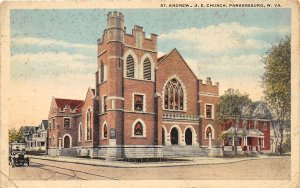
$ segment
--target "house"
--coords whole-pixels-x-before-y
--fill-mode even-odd
[[[270,118],[271,120],[271,115],[265,103],[261,101],[253,103],[249,108],[249,110],[244,114],[242,119],[237,119],[231,118],[222,123],[222,132],[223,148],[224,152],[229,154],[234,151],[234,146],[237,146],[238,153],[257,152],[270,152],[271,148],[270,141],[271,137],[270,135],[271,123]]]
[[[48,124],[48,120],[42,120],[42,121],[39,126],[32,126],[27,128],[28,130],[25,139],[26,145],[26,149],[28,153],[36,153],[34,154],[41,153],[46,153],[47,147],[47,134]],[[25,129],[26,131],[26,126]]]

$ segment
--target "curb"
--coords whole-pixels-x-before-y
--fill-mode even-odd
[[[177,162],[166,164],[155,164],[151,163],[141,164],[134,164],[130,163],[124,164],[117,163],[119,164],[111,164],[114,162],[110,162],[110,164],[102,164],[97,163],[97,161],[94,161],[96,163],[92,163],[93,161],[87,161],[85,162],[68,160],[62,160],[65,158],[60,158],[54,159],[49,157],[31,156],[30,157],[30,158],[44,160],[62,162],[70,163],[87,165],[104,167],[123,168],[149,168],[166,167],[170,167],[189,166],[208,165],[212,165],[227,164],[235,163],[252,160],[267,159],[283,158],[279,156],[273,157],[263,157],[247,158],[239,159],[228,161],[224,161],[216,162],[218,161],[211,162],[213,161],[208,162],[200,161],[191,161],[191,163],[175,163]],[[283,157],[287,157],[289,156],[285,156]]]

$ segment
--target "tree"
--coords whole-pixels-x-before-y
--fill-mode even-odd
[[[235,127],[234,136],[236,139],[234,139],[234,145],[235,155],[237,155],[237,135],[238,137],[239,124],[241,121],[242,123],[244,119],[250,115],[249,111],[251,110],[251,106],[252,102],[247,93],[242,94],[239,90],[229,89],[220,97],[220,110],[218,115],[218,119],[222,122],[229,120],[235,120]]]
[[[25,142],[25,140],[23,134],[22,128],[21,127],[18,131],[14,128],[10,129],[9,130],[9,143],[16,142],[21,143]]]
[[[286,122],[290,121],[291,110],[290,105],[291,107],[291,40],[290,36],[286,36],[285,39],[281,40],[278,44],[272,46],[266,53],[267,55],[262,60],[265,66],[265,71],[262,77],[262,86],[264,90],[264,98],[272,115],[272,125],[274,132],[274,137],[276,145],[276,150],[278,144],[278,149],[281,156],[283,152],[284,130]]]

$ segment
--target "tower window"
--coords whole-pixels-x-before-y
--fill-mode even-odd
[[[106,112],[107,110],[107,96],[104,96],[103,99],[103,112]]]
[[[126,60],[126,70],[127,68],[126,73],[126,77],[133,78],[134,78],[134,60],[132,56],[130,55],[129,55]]]
[[[65,128],[69,127],[70,129],[70,118],[64,118],[64,128]]]
[[[143,111],[143,97],[145,96],[141,95],[134,95],[134,110],[137,111]]]
[[[102,61],[100,67],[101,67],[100,80],[101,84],[104,80],[104,64]]]
[[[167,84],[165,88],[164,95],[164,107],[165,109],[174,110],[178,110],[182,111],[184,108],[184,101],[183,103],[184,98],[184,94],[183,89],[179,81],[175,79],[171,79]]]
[[[207,105],[206,103],[205,108],[206,113],[205,111],[206,118],[211,119],[213,118],[213,105]]]
[[[148,58],[146,58],[143,63],[143,70],[144,76],[144,80],[151,80],[151,63]]]

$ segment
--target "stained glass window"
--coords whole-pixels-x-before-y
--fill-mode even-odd
[[[106,138],[107,138],[107,126],[108,125],[104,124],[103,131],[103,137]]]
[[[143,111],[143,95],[134,95],[134,110],[137,111]]]
[[[143,135],[143,127],[141,123],[139,122],[138,121],[134,127],[134,135],[140,136]]]
[[[184,94],[183,89],[179,81],[175,79],[171,79],[167,84],[165,88],[164,95],[164,108],[170,110],[183,110],[184,108]]]

